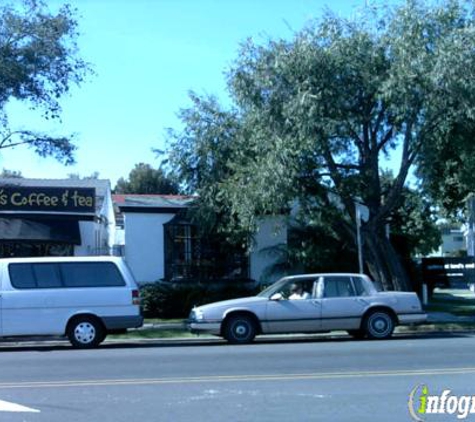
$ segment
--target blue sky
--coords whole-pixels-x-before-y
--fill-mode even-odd
[[[31,112],[25,104],[9,103],[10,121],[13,128],[39,129],[54,135],[76,134],[77,143],[76,165],[65,167],[51,158],[43,159],[27,149],[3,150],[0,155],[0,168],[21,171],[24,177],[45,178],[64,178],[71,172],[86,176],[98,171],[100,177],[110,179],[113,187],[119,177],[126,177],[135,164],[142,162],[160,165],[151,148],[164,149],[166,127],[179,128],[176,112],[190,104],[188,97],[189,89],[201,94],[213,94],[226,101],[224,72],[236,57],[240,42],[251,36],[256,41],[272,38],[289,38],[309,20],[320,15],[325,6],[347,17],[366,4],[364,0],[103,0],[70,0],[70,4],[78,9],[80,36],[78,40],[81,56],[92,64],[96,74],[62,100],[63,113],[61,122],[44,122],[39,112]],[[54,10],[65,1],[47,0],[50,10]]]

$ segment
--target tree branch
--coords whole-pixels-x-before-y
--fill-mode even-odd
[[[393,137],[393,132],[394,128],[392,126],[386,133],[383,137],[381,141],[377,144],[377,148],[378,154],[385,146]]]
[[[11,147],[27,143],[31,143],[33,141],[31,140],[13,143],[12,138],[16,135],[32,135],[32,132],[28,131],[9,131],[8,134],[3,137],[4,138],[0,140],[0,149]]]
[[[411,156],[410,152],[410,148],[413,138],[412,130],[414,125],[415,118],[407,123],[404,136],[402,156],[399,172],[391,188],[390,189],[384,204],[380,209],[374,219],[372,223],[377,224],[384,220],[398,204],[401,198],[401,194],[409,172],[410,168],[414,162],[415,156]]]
[[[341,175],[338,171],[338,165],[335,161],[331,152],[329,149],[327,144],[324,144],[323,151],[323,155],[330,173],[330,176],[334,183],[336,188],[336,190],[349,214],[349,215],[354,216],[354,206],[353,199],[349,197],[344,193],[342,183],[342,179]]]

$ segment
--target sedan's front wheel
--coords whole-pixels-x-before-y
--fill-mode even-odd
[[[235,344],[244,344],[252,342],[255,337],[256,333],[256,326],[254,320],[250,316],[246,315],[236,315],[228,318],[225,324],[224,330],[223,334],[225,339],[230,343]]]

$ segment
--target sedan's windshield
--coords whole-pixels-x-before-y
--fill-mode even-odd
[[[273,284],[269,286],[258,294],[257,296],[260,297],[269,297],[273,295],[274,293],[279,292],[282,288],[288,281],[288,279],[284,278],[285,279],[281,279]]]
[[[305,298],[312,296],[314,282],[315,280],[315,276],[296,276],[292,277],[286,277],[276,282],[262,291],[257,295],[260,297],[265,297],[269,298],[276,293],[280,293],[284,299],[291,298],[292,293],[294,292],[294,288],[297,286],[301,288],[301,294],[305,293]]]

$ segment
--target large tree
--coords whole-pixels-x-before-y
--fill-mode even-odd
[[[151,165],[143,163],[138,163],[130,172],[128,179],[120,178],[117,183],[113,191],[118,194],[179,194],[179,188],[178,184],[166,175],[165,171],[161,168],[155,169]]]
[[[10,100],[25,102],[32,108],[41,111],[46,119],[58,119],[61,113],[60,98],[69,91],[72,84],[80,84],[91,68],[76,54],[77,23],[71,8],[65,4],[56,14],[48,11],[42,1],[34,0],[26,0],[0,6],[0,150],[25,144],[41,156],[52,156],[67,164],[73,163],[75,147],[70,136],[56,137],[36,131],[32,128],[18,130],[9,125],[6,106]]]
[[[204,169],[216,166],[222,150],[226,151],[227,159],[219,161],[223,178],[215,180],[210,186],[191,183],[191,189],[208,193],[217,191],[213,204],[218,209],[225,210],[231,222],[241,227],[255,226],[256,216],[278,211],[298,202],[302,208],[331,214],[355,245],[355,203],[368,207],[369,217],[361,226],[366,267],[385,288],[406,289],[410,287],[403,266],[387,234],[387,226],[404,203],[405,185],[413,169],[419,177],[419,188],[444,206],[474,188],[472,156],[475,115],[475,22],[472,2],[449,1],[432,4],[415,0],[409,0],[402,5],[391,7],[367,7],[350,20],[327,12],[320,20],[311,23],[289,40],[271,40],[261,45],[250,40],[244,44],[227,77],[234,108],[224,113],[211,98],[195,98],[192,108],[181,113],[186,128],[184,132],[174,132],[172,139],[172,157],[180,174],[188,181],[200,181]],[[389,159],[396,170],[394,178],[383,183],[385,167]],[[451,183],[457,187],[456,195],[450,191]],[[232,125],[223,128],[222,121],[231,121]],[[460,166],[460,157],[465,157],[463,172]],[[450,180],[443,180],[444,175],[451,175]]]

